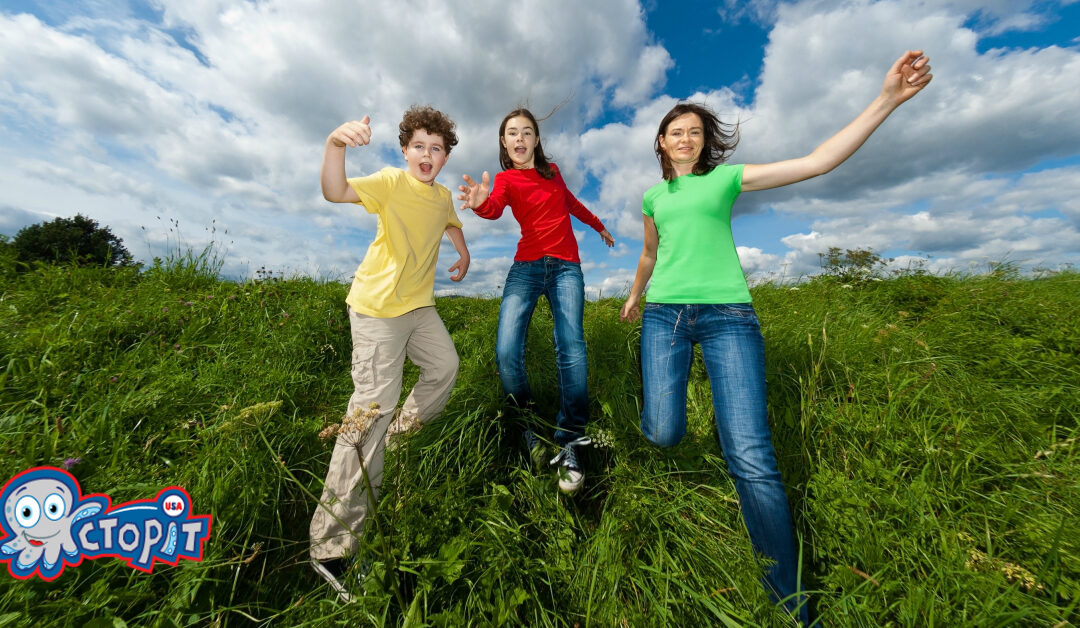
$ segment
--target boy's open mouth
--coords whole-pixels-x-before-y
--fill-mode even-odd
[[[422,163],[419,166],[420,171],[425,174],[429,174],[431,172],[432,168],[431,164]]]

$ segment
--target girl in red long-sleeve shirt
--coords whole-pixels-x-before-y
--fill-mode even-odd
[[[508,204],[521,227],[521,241],[504,285],[497,336],[496,357],[501,382],[512,407],[527,410],[533,401],[524,365],[525,340],[530,319],[541,294],[547,297],[553,317],[560,401],[554,438],[561,451],[550,463],[558,466],[559,486],[565,492],[575,492],[585,480],[574,447],[590,444],[583,431],[588,418],[587,365],[583,326],[584,286],[577,243],[572,230],[571,214],[595,230],[609,247],[615,242],[600,220],[575,198],[567,188],[556,165],[549,162],[542,148],[537,121],[531,112],[523,108],[510,112],[500,124],[500,164],[504,170],[496,175],[493,187],[486,171],[478,183],[466,174],[458,198],[463,201],[462,209],[471,208],[480,218],[498,219]],[[525,430],[525,442],[536,465],[543,459],[543,446],[531,426]]]

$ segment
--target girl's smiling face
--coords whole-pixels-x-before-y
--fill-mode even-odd
[[[687,174],[692,171],[700,156],[704,145],[704,126],[700,117],[694,113],[687,113],[672,120],[668,125],[663,135],[659,139],[660,147],[664,151],[677,175]]]
[[[419,181],[428,185],[432,185],[448,158],[442,135],[432,135],[424,129],[417,129],[408,143],[401,148],[408,166],[407,172]]]
[[[531,120],[524,116],[516,116],[507,120],[501,141],[516,169],[528,169],[534,167],[534,153],[538,139],[538,134]]]

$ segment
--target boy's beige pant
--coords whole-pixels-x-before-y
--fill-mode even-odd
[[[378,497],[384,462],[384,438],[392,423],[418,420],[423,424],[438,415],[445,407],[456,379],[459,362],[453,342],[434,307],[424,307],[393,318],[375,318],[349,311],[353,343],[351,374],[354,382],[354,392],[348,404],[348,414],[364,410],[374,401],[379,407],[379,416],[360,438],[348,433],[338,436],[332,455],[321,499],[310,525],[310,556],[321,561],[343,557],[356,552],[364,521]],[[422,374],[399,411],[395,412],[401,389],[403,365],[406,357],[419,367]],[[362,449],[363,464],[374,492],[370,497],[366,492],[357,440]]]

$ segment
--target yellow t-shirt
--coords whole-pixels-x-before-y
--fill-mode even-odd
[[[358,313],[379,318],[396,317],[421,307],[434,305],[434,281],[440,241],[448,226],[462,227],[456,214],[450,191],[440,184],[426,185],[399,168],[387,167],[374,174],[347,180],[366,210],[378,216],[377,233],[355,274],[346,302]]]

